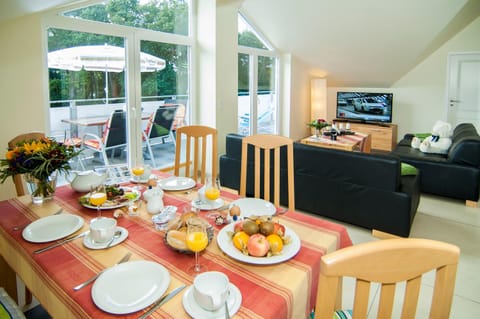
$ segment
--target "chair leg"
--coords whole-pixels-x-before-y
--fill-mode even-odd
[[[150,143],[149,144],[147,140],[146,145],[146,146],[148,150],[154,169],[156,166],[155,159],[153,153]]]

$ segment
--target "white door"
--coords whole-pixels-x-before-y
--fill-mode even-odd
[[[454,128],[457,124],[466,122],[474,124],[480,133],[480,53],[457,53],[449,55],[448,60],[449,69],[448,82],[448,91],[447,120]]]

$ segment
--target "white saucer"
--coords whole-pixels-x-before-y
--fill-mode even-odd
[[[95,243],[88,234],[87,236],[84,236],[83,243],[87,248],[92,249],[98,250],[99,249],[105,249],[105,248],[108,243],[109,242],[103,243]],[[117,227],[117,230],[119,230],[122,232],[119,238],[114,239],[112,243],[109,248],[117,245],[124,241],[128,236],[128,230],[122,227]]]
[[[187,289],[182,298],[183,304],[185,310],[192,318],[197,319],[225,319],[225,308],[223,307],[215,311],[207,311],[197,304],[194,298],[193,293],[193,286],[187,287]],[[229,311],[230,316],[233,316],[240,308],[242,301],[242,296],[240,290],[234,285],[230,282],[230,293],[227,299],[227,304]]]
[[[224,203],[223,199],[219,198],[212,203],[206,201],[202,201],[198,199],[193,200],[191,204],[192,206],[193,207],[202,210],[214,210],[219,208],[223,206],[225,204]]]

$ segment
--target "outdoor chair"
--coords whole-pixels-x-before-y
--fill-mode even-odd
[[[165,143],[165,138],[170,138],[175,145],[175,137],[172,129],[178,107],[178,105],[174,105],[165,107],[163,106],[158,107],[152,114],[149,119],[145,131],[146,140],[148,144],[152,145],[161,144]]]
[[[211,172],[212,180],[216,180],[217,174],[217,130],[211,127],[198,125],[193,125],[189,126],[183,126],[176,129],[176,144],[175,163],[173,168],[175,176],[180,176],[180,170],[184,170],[184,176],[193,178],[197,182],[200,176],[200,181],[203,185],[206,179],[207,167],[207,162],[211,162]],[[172,170],[172,167],[161,170],[164,171]],[[182,146],[182,141],[185,140],[185,147]],[[182,156],[182,152],[185,152],[185,156]],[[192,145],[193,147],[193,155],[192,152]]]
[[[351,277],[356,280],[353,303],[353,310],[348,311],[353,314],[353,318],[362,319],[367,318],[369,307],[370,289],[374,283],[380,285],[378,309],[375,317],[374,313],[369,314],[369,318],[416,318],[417,307],[421,287],[422,275],[433,270],[436,274],[432,290],[430,286],[425,291],[432,295],[429,319],[448,319],[451,308],[460,251],[457,246],[443,242],[425,239],[405,238],[399,238],[363,243],[341,249],[323,256],[321,261],[315,312],[315,319],[331,319],[335,310],[338,318],[345,318],[345,310],[341,310],[342,306],[342,277]],[[395,298],[396,289],[404,288],[404,294]],[[418,318],[427,318],[427,314],[417,314]]]
[[[239,195],[243,197],[247,195],[247,165],[249,157],[248,154],[249,146],[253,146],[254,154],[254,175],[249,178],[254,178],[254,198],[262,198],[261,193],[261,167],[263,167],[263,199],[270,201],[271,170],[270,166],[271,162],[271,154],[273,151],[273,187],[273,203],[276,207],[280,207],[280,151],[281,147],[287,147],[287,172],[288,182],[286,181],[288,189],[288,210],[292,211],[295,210],[294,191],[294,175],[293,152],[293,141],[289,138],[278,135],[264,134],[256,134],[258,135],[247,136],[242,139],[242,153],[241,162],[240,185]],[[264,159],[264,164],[261,163],[261,155]]]
[[[123,150],[126,146],[127,139],[126,136],[126,112],[122,110],[115,110],[110,116],[106,124],[102,137],[92,133],[87,133],[83,135],[82,147],[89,150],[102,154],[105,166],[111,165],[108,159],[107,152],[111,151],[113,157],[115,151],[119,149]]]

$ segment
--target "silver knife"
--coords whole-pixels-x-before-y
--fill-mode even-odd
[[[152,304],[151,308],[144,314],[139,317],[138,319],[145,319],[149,316],[159,307],[168,301],[181,291],[183,289],[187,286],[183,285],[176,288],[168,294],[160,298],[159,300]]]
[[[90,283],[94,281],[96,279],[104,272],[109,268],[106,268],[90,278],[86,281],[78,285],[73,288],[74,291],[77,291],[86,286]],[[129,252],[118,262],[113,266],[115,266],[129,260],[131,256],[131,253]]]
[[[71,237],[50,245],[41,249],[35,250],[34,253],[37,254],[43,252],[61,245],[76,239],[83,237],[88,234],[89,230],[78,235]]]

